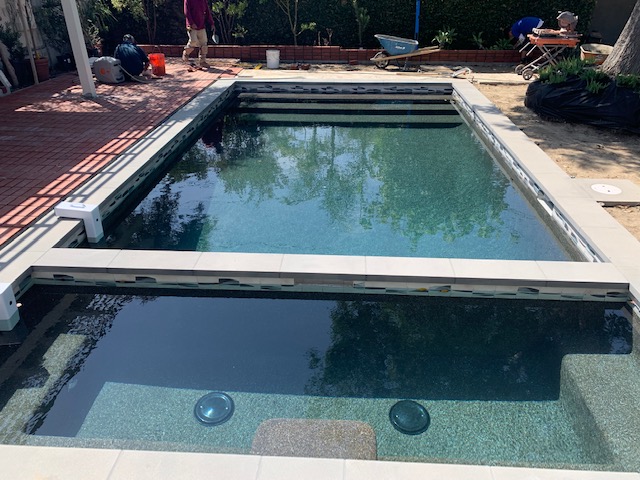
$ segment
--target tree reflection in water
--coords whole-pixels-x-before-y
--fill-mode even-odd
[[[552,400],[558,398],[560,386],[560,361],[568,353],[630,354],[631,344],[631,326],[619,310],[605,310],[603,304],[588,302],[548,302],[543,304],[526,301],[488,299],[432,298],[422,300],[338,301],[332,312],[332,344],[323,356],[314,351],[309,352],[309,366],[317,372],[305,388],[309,395],[471,400]]]
[[[213,121],[204,134],[125,221],[108,237],[108,245],[118,248],[315,253],[320,254],[502,258],[557,260],[568,257],[548,234],[533,211],[520,196],[464,123],[395,125],[356,123],[348,127],[313,123],[260,121],[260,115],[237,112]]]

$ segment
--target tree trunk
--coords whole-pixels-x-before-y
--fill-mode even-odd
[[[8,49],[2,41],[0,41],[0,62],[4,64],[5,70],[9,75],[11,82],[14,86],[18,86],[19,82],[17,77],[13,66],[10,62],[10,57]]]
[[[640,75],[640,0],[637,0],[636,4],[623,30],[615,44],[613,50],[602,65],[602,70],[609,75],[614,76],[621,74],[631,74]]]

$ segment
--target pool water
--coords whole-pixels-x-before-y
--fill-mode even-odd
[[[622,304],[591,302],[512,300],[298,293],[210,292],[181,292],[82,290],[57,287],[33,287],[20,300],[24,339],[15,342],[15,332],[1,334],[0,440],[4,443],[91,442],[82,445],[126,445],[131,448],[250,453],[254,434],[261,422],[274,418],[321,418],[364,421],[376,431],[378,459],[595,468],[613,463],[612,451],[588,415],[576,415],[580,388],[568,366],[570,359],[593,359],[601,370],[610,362],[631,360],[631,327]],[[401,399],[415,399],[427,408],[431,417],[430,429],[419,435],[403,435],[389,424],[389,409]],[[197,400],[210,391],[225,391],[236,403],[233,418],[213,428],[200,424],[193,415]],[[616,389],[629,387],[612,385],[606,389],[617,399]]]
[[[112,248],[241,252],[535,260],[571,260],[569,254],[495,162],[449,100],[438,97],[422,99],[366,100],[351,99],[302,101],[298,98],[243,95],[223,114],[211,120],[197,140],[127,215],[123,215],[110,230],[100,246]]]

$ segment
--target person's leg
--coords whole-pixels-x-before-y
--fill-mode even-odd
[[[189,55],[193,52],[194,48],[198,46],[198,39],[196,30],[190,29],[192,30],[188,30],[188,41],[183,50],[182,59],[185,63],[189,63]]]
[[[199,54],[200,66],[204,67],[208,67],[209,65],[206,60],[207,56],[208,48],[207,33],[206,29],[196,31],[198,32],[198,41],[200,48]]]

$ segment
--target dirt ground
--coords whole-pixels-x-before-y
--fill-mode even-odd
[[[640,187],[640,136],[636,135],[617,133],[584,125],[551,122],[543,120],[523,105],[527,85],[484,84],[480,83],[475,86],[494,103],[506,116],[538,145],[560,166],[571,176],[578,178],[607,179],[628,179]],[[640,206],[617,206],[605,208],[609,213],[631,233],[640,240]]]

